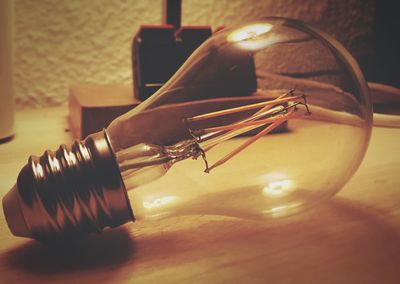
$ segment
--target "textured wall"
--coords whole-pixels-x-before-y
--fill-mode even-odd
[[[64,103],[67,99],[69,85],[82,82],[99,83],[129,83],[131,79],[130,47],[132,36],[141,24],[156,24],[161,23],[162,1],[126,0],[15,0],[14,52],[15,94],[18,107],[54,105]],[[370,51],[373,14],[372,0],[349,0],[345,1],[325,0],[279,0],[183,0],[183,24],[210,25],[214,28],[223,25],[228,26],[259,17],[268,16],[286,16],[303,20],[335,36],[359,58],[365,58]]]

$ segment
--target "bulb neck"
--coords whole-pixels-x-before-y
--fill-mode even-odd
[[[6,218],[11,231],[16,235],[45,241],[55,239],[81,238],[95,232],[101,232],[103,228],[118,226],[134,219],[133,215],[122,179],[105,131],[88,136],[84,141],[76,141],[70,148],[62,144],[57,151],[46,151],[41,157],[31,156],[28,162],[21,171],[18,177],[17,184],[7,195],[3,200],[3,206]]]

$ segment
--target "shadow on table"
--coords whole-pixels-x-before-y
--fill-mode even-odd
[[[156,282],[161,279],[167,282],[188,282],[201,274],[205,282],[215,280],[219,282],[251,281],[256,276],[260,283],[272,282],[321,283],[400,283],[400,236],[399,229],[392,226],[389,221],[381,218],[390,216],[366,207],[360,204],[337,197],[314,210],[285,219],[268,222],[245,221],[227,218],[222,220],[206,217],[186,217],[179,219],[170,219],[154,224],[150,234],[143,231],[133,239],[124,227],[108,231],[100,235],[90,238],[88,242],[76,247],[64,247],[55,249],[41,245],[33,241],[16,248],[3,256],[2,265],[9,268],[0,278],[4,279],[15,280],[15,275],[33,274],[40,279],[51,277],[77,277],[83,281],[104,281],[114,279],[130,279],[140,282]],[[88,272],[83,275],[74,272]]]
[[[132,258],[134,251],[134,244],[129,233],[125,228],[121,227],[113,230],[108,230],[99,235],[92,236],[88,239],[81,242],[72,244],[46,245],[34,241],[30,241],[10,251],[3,256],[7,265],[15,269],[35,274],[46,274],[65,273],[77,271],[82,271],[117,266]]]

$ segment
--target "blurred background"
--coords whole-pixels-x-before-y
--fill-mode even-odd
[[[111,0],[99,0],[95,1],[83,0],[13,0],[13,50],[14,94],[17,108],[25,108],[60,105],[68,101],[68,86],[80,83],[93,83],[100,84],[115,83],[130,84],[132,80],[131,53],[131,44],[133,36],[142,24],[160,24],[162,20],[162,0],[145,1]],[[282,1],[270,0],[182,0],[182,25],[210,25],[214,29],[220,26],[231,26],[253,19],[269,16],[284,16],[302,20],[334,36],[356,57],[368,80],[399,86],[399,39],[398,34],[399,22],[394,5],[391,1],[357,0],[305,0],[301,1],[289,0]]]

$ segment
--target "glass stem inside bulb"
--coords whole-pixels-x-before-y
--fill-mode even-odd
[[[170,146],[162,146],[142,143],[123,150],[116,153],[116,157],[121,173],[121,175],[125,183],[129,182],[129,184],[124,184],[128,190],[143,184],[150,182],[163,176],[171,167],[175,163],[190,158],[196,159],[200,156],[202,156],[208,167],[204,152],[200,147],[198,143],[195,139],[185,140]]]

